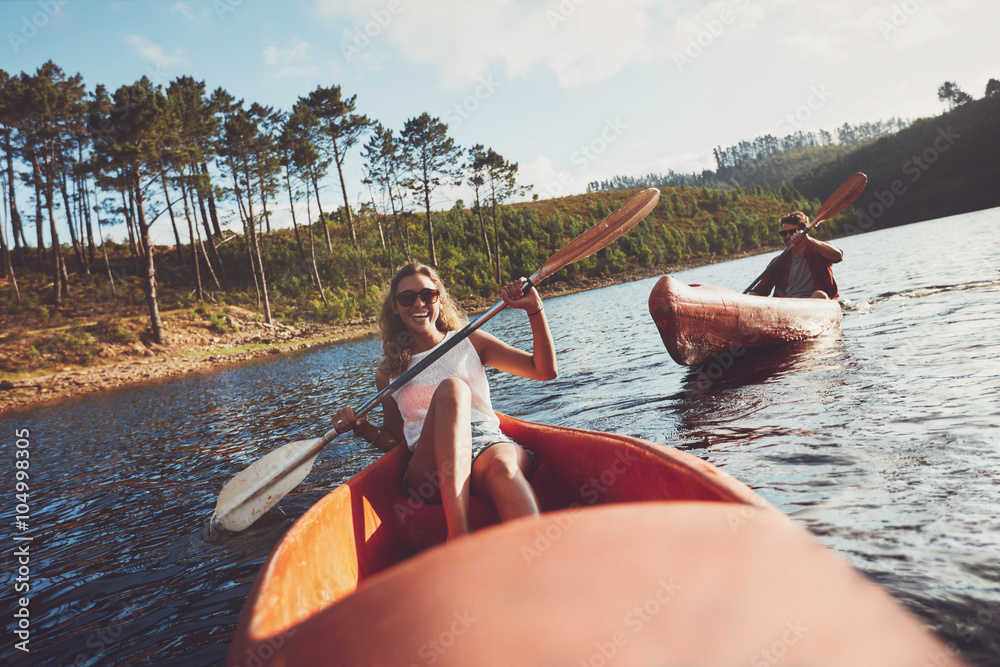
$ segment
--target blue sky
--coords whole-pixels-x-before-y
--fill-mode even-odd
[[[463,2],[450,0],[163,0],[9,0],[0,2],[0,67],[10,73],[32,72],[49,58],[70,74],[80,73],[90,90],[100,82],[112,90],[145,75],[162,84],[187,74],[241,98],[286,110],[319,85],[340,85],[346,95],[357,95],[358,111],[398,131],[406,120],[427,112],[448,122],[451,135],[465,148],[481,142],[520,166],[521,180],[542,197],[583,192],[588,182],[618,175],[714,168],[712,149],[770,132],[779,137],[796,130],[833,130],[844,123],[936,115],[945,109],[935,90],[948,79],[976,98],[982,97],[988,78],[1000,78],[1000,3],[984,0],[907,0],[878,4],[853,0],[682,0],[580,0]],[[347,156],[349,198],[369,199],[360,181],[360,151]],[[458,197],[471,201],[471,190],[460,188],[440,192],[434,206],[447,209]],[[327,211],[339,202],[339,189],[330,181],[323,195]],[[154,240],[170,242],[162,229]]]

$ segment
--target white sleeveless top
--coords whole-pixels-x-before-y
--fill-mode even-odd
[[[413,450],[421,433],[432,396],[440,383],[447,378],[455,377],[464,381],[471,389],[471,421],[491,423],[499,427],[499,420],[492,407],[488,382],[483,365],[473,344],[466,338],[392,394],[404,421],[404,434],[409,450]],[[426,352],[413,355],[408,368],[419,362],[445,341]],[[445,342],[457,333],[452,331],[446,333]]]

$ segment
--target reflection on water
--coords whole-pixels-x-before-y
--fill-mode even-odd
[[[655,278],[546,301],[557,349],[561,377],[544,384],[490,372],[495,408],[526,419],[632,435],[677,446],[724,468],[810,529],[820,540],[895,595],[976,664],[989,665],[1000,652],[1000,514],[1000,479],[998,326],[998,212],[991,211],[839,240],[847,259],[836,267],[845,310],[843,333],[689,370],[670,361],[645,306]],[[67,402],[1,419],[4,432],[27,427],[31,434],[32,653],[22,657],[7,644],[0,657],[24,664],[220,664],[246,595],[265,557],[290,524],[325,493],[376,459],[377,453],[357,439],[342,439],[328,446],[303,484],[251,528],[237,535],[211,536],[206,528],[219,490],[236,473],[278,445],[323,434],[336,406],[361,403],[373,390],[379,344],[371,338],[251,363],[241,367]],[[683,281],[742,288],[769,259],[759,256],[677,274]],[[530,333],[522,312],[503,312],[485,327],[515,345],[530,347]],[[957,223],[966,231],[960,241],[944,231]]]

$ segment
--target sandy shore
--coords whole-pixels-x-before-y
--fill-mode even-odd
[[[0,392],[0,416],[79,396],[195,373],[210,372],[255,358],[292,352],[374,334],[376,327],[374,320],[362,320],[336,325],[309,324],[301,328],[267,325],[247,317],[238,321],[239,331],[220,336],[193,335],[179,326],[166,328],[168,345],[148,347],[136,355],[106,360],[105,364],[78,368],[53,368],[50,373],[29,378],[3,382]],[[668,273],[672,273],[720,261],[727,261],[755,253],[734,255],[656,268],[578,284],[571,289],[540,287],[544,298],[586,291],[615,284],[630,282]],[[463,302],[462,305],[471,316],[486,309],[494,302]]]

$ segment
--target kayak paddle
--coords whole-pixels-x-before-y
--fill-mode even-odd
[[[227,483],[220,492],[213,517],[226,531],[239,532],[248,527],[296,486],[307,476],[322,449],[340,435],[336,429],[331,429],[321,438],[294,442],[280,447],[252,464]],[[632,228],[650,213],[657,203],[660,193],[657,188],[648,188],[635,195],[603,220],[571,241],[546,261],[528,280],[523,287],[525,292],[563,267],[585,258],[610,244]],[[388,394],[392,393],[450,350],[502,310],[506,304],[501,300],[380,391],[367,399],[363,406],[355,410],[356,417],[363,417]]]
[[[849,177],[845,182],[821,207],[812,222],[804,228],[803,233],[807,233],[821,222],[831,218],[839,213],[854,201],[865,188],[867,181],[867,176],[859,172]],[[781,253],[772,260],[764,270],[742,294],[749,294],[765,275],[772,265],[782,257],[791,248],[790,243]]]

